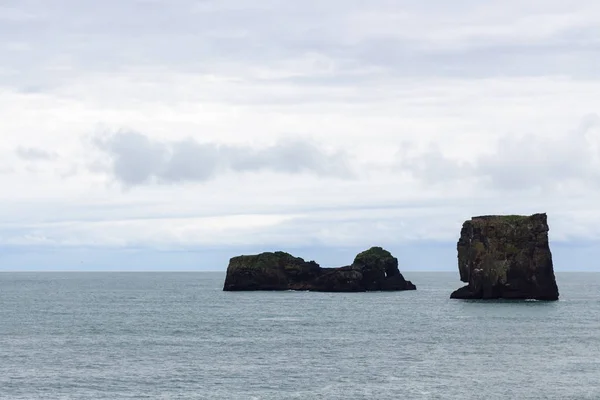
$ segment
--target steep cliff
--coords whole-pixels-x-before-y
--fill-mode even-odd
[[[468,299],[523,299],[558,300],[559,294],[554,273],[551,253],[548,240],[548,227],[546,214],[535,214],[530,216],[488,216],[474,217],[463,224],[460,238],[457,245],[460,280],[469,284],[451,294],[451,298]]]

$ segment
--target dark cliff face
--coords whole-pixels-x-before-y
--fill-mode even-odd
[[[375,247],[357,255],[352,265],[339,268],[322,268],[313,261],[308,262],[284,252],[264,253],[256,255],[235,257],[230,260],[224,286],[224,291],[281,290],[302,290],[332,292],[353,292],[387,290],[412,290],[417,289],[410,281],[406,281],[398,269],[398,260],[387,251],[379,247]]]
[[[451,298],[472,299],[524,299],[557,300],[559,295],[554,273],[551,253],[548,240],[548,227],[546,214],[535,214],[531,216],[489,216],[475,217],[463,224],[460,238],[457,245],[460,280],[469,284],[451,294]]]
[[[268,252],[255,255],[233,257],[228,266],[224,290],[289,290],[291,285],[300,288],[304,282],[313,280],[320,276],[321,269],[318,264],[313,261],[308,262],[284,252]]]

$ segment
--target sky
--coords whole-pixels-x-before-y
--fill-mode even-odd
[[[231,256],[281,249],[328,266],[349,264],[357,252],[379,244],[399,258],[401,270],[456,270],[456,244],[462,223],[474,215],[547,213],[556,271],[600,270],[600,107],[600,3],[593,0],[474,1],[334,0],[325,1],[237,0],[0,0],[0,231],[0,270],[224,270]]]

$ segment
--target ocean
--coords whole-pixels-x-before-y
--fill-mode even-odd
[[[418,291],[380,293],[222,292],[224,272],[207,273],[47,272],[0,272],[0,399],[243,399],[474,399],[600,399],[600,273],[557,273],[557,279],[561,295],[559,302],[515,301],[473,301],[449,300],[450,293],[462,285],[456,272],[402,272],[417,285]]]

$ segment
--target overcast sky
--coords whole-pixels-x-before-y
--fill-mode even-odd
[[[0,269],[225,269],[229,257],[242,253],[281,249],[329,265],[349,263],[355,252],[374,245],[386,246],[400,259],[401,269],[456,270],[455,247],[463,220],[479,214],[548,212],[556,270],[600,270],[600,151],[600,3],[593,0],[416,1],[149,0],[0,0],[0,250]]]

